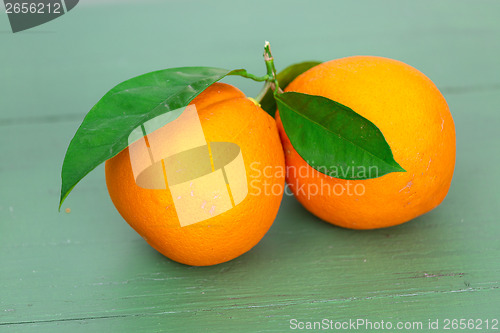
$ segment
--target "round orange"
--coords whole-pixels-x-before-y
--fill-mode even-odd
[[[170,190],[148,189],[140,187],[135,182],[128,148],[106,162],[105,166],[107,187],[111,198],[116,208],[129,225],[139,233],[151,246],[170,259],[189,265],[203,266],[216,264],[228,261],[248,251],[258,243],[268,230],[276,217],[283,193],[285,172],[270,172],[270,170],[284,170],[284,157],[276,124],[273,118],[247,98],[240,90],[228,84],[214,83],[193,100],[191,105],[195,105],[203,130],[207,142],[232,142],[240,147],[247,177],[248,193],[241,203],[220,214],[190,225],[181,226]],[[161,144],[169,145],[169,141]]]
[[[345,180],[329,177],[311,168],[292,146],[284,130],[277,112],[277,122],[285,152],[286,166],[302,172],[287,172],[287,183],[299,202],[316,216],[330,223],[343,227],[357,229],[371,229],[398,225],[430,211],[442,202],[448,192],[454,171],[456,148],[454,123],[445,99],[430,79],[413,67],[396,60],[371,56],[354,56],[326,62],[314,67],[297,77],[285,90],[327,97],[349,107],[372,122],[380,129],[391,148],[395,159],[406,171],[388,174],[381,177],[367,180]]]

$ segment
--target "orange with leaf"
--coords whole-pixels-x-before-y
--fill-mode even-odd
[[[243,201],[219,215],[212,217],[209,212],[200,222],[184,226],[180,224],[179,213],[170,190],[148,189],[138,186],[134,177],[128,148],[106,162],[106,180],[109,193],[115,206],[122,216],[152,247],[173,260],[190,265],[203,266],[217,264],[233,259],[249,250],[258,243],[268,230],[276,217],[281,200],[284,181],[284,173],[274,173],[275,177],[265,177],[263,168],[270,166],[276,170],[284,168],[284,157],[279,137],[274,119],[251,101],[235,87],[221,83],[214,83],[194,99],[190,104],[195,105],[207,142],[229,142],[237,144],[241,150],[244,162],[248,192]],[[197,200],[198,191],[188,193],[189,199]],[[264,183],[268,187],[281,189],[273,192],[264,188]],[[168,145],[173,143],[163,140],[159,145]],[[201,204],[209,208],[206,200],[201,199]],[[264,147],[258,143],[265,139],[267,143]]]
[[[407,171],[390,173],[377,178],[361,180],[331,177],[312,168],[293,146],[282,123],[278,112],[276,117],[285,152],[287,167],[291,170],[300,170],[304,172],[289,172],[286,180],[298,200],[313,214],[326,221],[339,226],[356,229],[370,229],[392,226],[408,221],[433,209],[444,199],[450,186],[454,170],[456,149],[454,123],[445,99],[430,79],[414,68],[401,62],[381,57],[358,56],[335,60],[321,64],[300,75],[286,87],[286,91],[323,96],[348,106],[377,126],[391,148],[395,160]],[[355,168],[346,164],[344,170],[335,170],[350,175]],[[301,186],[310,191],[300,191]],[[333,154],[340,153],[332,148]]]

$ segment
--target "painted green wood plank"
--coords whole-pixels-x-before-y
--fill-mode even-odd
[[[306,320],[365,318],[376,320],[422,320],[463,316],[475,318],[498,316],[500,267],[499,262],[498,186],[499,176],[490,169],[500,162],[500,157],[494,153],[498,141],[497,126],[500,116],[496,111],[500,98],[496,92],[477,92],[447,97],[455,118],[458,136],[457,170],[450,194],[439,209],[402,226],[382,230],[363,232],[336,228],[320,221],[309,214],[292,198],[285,198],[277,220],[268,234],[251,252],[226,264],[204,268],[189,267],[172,262],[158,254],[130,229],[114,210],[105,190],[102,167],[91,174],[70,196],[66,205],[73,210],[70,214],[56,213],[59,181],[59,170],[66,144],[74,129],[67,124],[23,125],[2,126],[0,141],[10,143],[3,147],[0,163],[0,224],[0,257],[1,269],[0,327],[23,331],[85,330],[115,331],[200,329],[204,328],[231,331],[237,329],[280,331],[287,329],[291,318]],[[44,139],[32,143],[34,134]]]
[[[247,332],[283,332],[290,331],[290,320],[295,319],[303,321],[320,321],[326,318],[331,320],[346,321],[353,318],[361,318],[372,321],[379,321],[383,318],[395,324],[400,321],[409,321],[428,325],[429,319],[433,320],[445,318],[482,318],[498,316],[498,311],[490,307],[488,311],[469,306],[477,301],[477,296],[472,293],[454,293],[452,299],[447,292],[428,295],[417,300],[415,296],[401,297],[391,297],[379,299],[359,299],[347,301],[340,306],[335,301],[325,302],[306,301],[281,305],[257,307],[236,307],[218,308],[181,313],[136,314],[138,315],[87,319],[58,322],[47,322],[5,326],[9,329],[30,332],[93,332],[97,331],[108,332],[231,332],[239,331]],[[499,292],[495,291],[483,295],[484,304],[491,304],[498,299]],[[452,301],[463,308],[442,306],[437,309],[432,305],[439,304],[450,304]],[[367,302],[373,306],[366,307]],[[392,311],[383,311],[387,309]]]

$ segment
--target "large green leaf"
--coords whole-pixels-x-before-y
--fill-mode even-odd
[[[324,97],[310,95],[294,92],[275,94],[281,120],[286,133],[294,148],[307,163],[317,170],[327,175],[337,178],[354,180],[374,178],[393,172],[402,172],[406,171],[394,160],[392,152],[382,133],[372,122],[358,114],[348,107]]]
[[[280,87],[283,91],[295,78],[309,69],[321,63],[320,61],[307,61],[288,66],[283,70],[277,74],[277,79]],[[266,86],[265,94],[260,101],[261,107],[273,117],[276,111],[277,106],[274,98],[272,89],[268,86]]]
[[[65,199],[77,183],[98,165],[117,154],[128,146],[128,137],[133,130],[147,121],[160,115],[184,107],[200,93],[210,85],[228,75],[240,75],[243,70],[230,71],[225,69],[206,67],[185,67],[168,69],[152,72],[132,78],[119,84],[106,93],[88,113],[70,143],[64,160],[61,174],[62,180],[60,203],[59,209]]]

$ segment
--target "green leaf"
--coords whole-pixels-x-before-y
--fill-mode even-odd
[[[405,171],[394,159],[391,149],[380,130],[371,122],[358,114],[348,107],[324,97],[310,95],[294,92],[288,92],[275,95],[284,129],[294,148],[305,161],[315,169],[329,176],[343,179],[356,180],[380,177],[391,172],[401,172]]]
[[[279,83],[280,88],[283,90],[298,76],[313,67],[321,63],[320,61],[307,61],[288,66],[283,70],[277,74],[277,79]],[[266,86],[265,94],[260,101],[261,107],[273,117],[276,111],[277,106],[274,98],[273,93],[269,86]]]
[[[66,153],[62,168],[62,183],[59,210],[65,199],[77,183],[92,170],[108,159],[113,157],[128,146],[128,137],[133,130],[147,121],[158,116],[184,107],[200,93],[213,83],[228,75],[239,75],[242,70],[229,71],[225,69],[206,67],[184,67],[167,69],[153,72],[132,78],[119,84],[106,93],[88,113],[70,143]],[[171,117],[171,121],[177,117]]]

